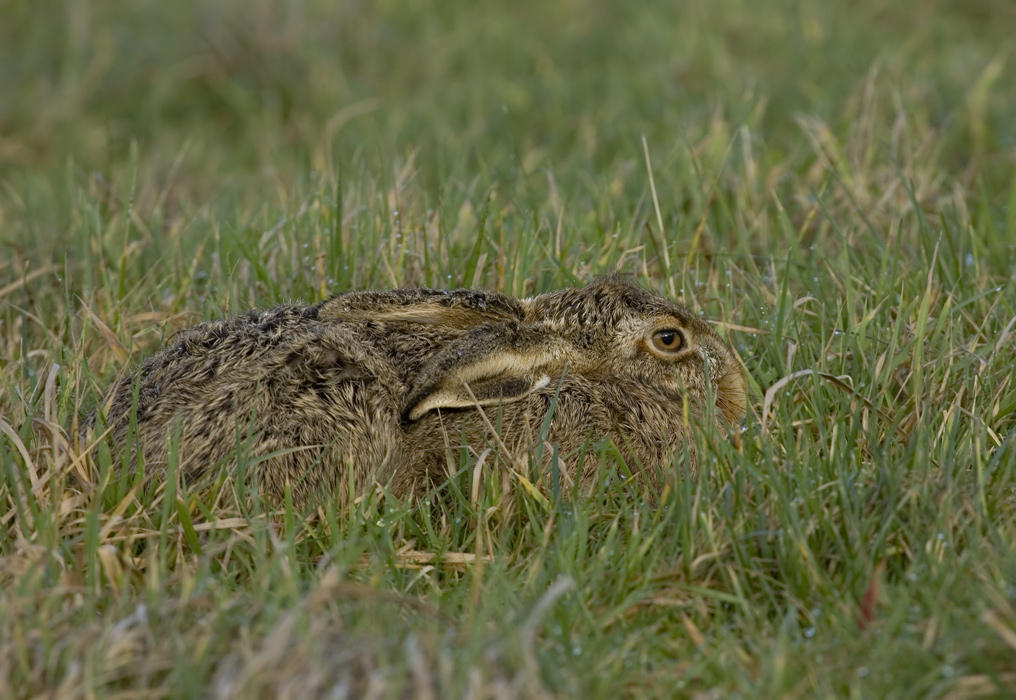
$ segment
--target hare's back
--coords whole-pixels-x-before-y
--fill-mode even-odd
[[[138,388],[138,419],[142,422],[148,418],[147,413],[160,398],[176,395],[190,397],[195,402],[225,382],[235,381],[255,371],[273,351],[290,344],[315,321],[307,313],[317,311],[311,307],[285,306],[265,311],[253,311],[238,317],[202,323],[174,334],[167,345],[144,361],[135,373],[127,376],[115,386],[109,418],[114,419],[131,408],[135,384]]]
[[[288,306],[194,326],[173,336],[166,347],[146,360],[134,375],[126,377],[114,388],[107,419],[115,441],[132,451],[131,413],[136,405],[137,438],[148,465],[165,464],[171,435],[178,435],[181,469],[191,479],[235,451],[238,439],[248,440],[251,455],[274,455],[258,468],[263,487],[277,497],[286,483],[300,484],[301,493],[342,482],[341,467],[352,459],[357,481],[370,478],[369,468],[383,461],[383,456],[393,451],[399,403],[405,392],[390,360],[373,347],[357,324],[318,322],[314,308]]]

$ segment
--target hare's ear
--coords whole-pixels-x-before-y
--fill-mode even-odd
[[[447,346],[430,360],[421,372],[403,412],[403,420],[416,421],[434,408],[468,408],[516,401],[549,385],[553,375],[560,375],[573,355],[568,346],[540,329],[524,328],[515,323],[480,326]]]
[[[324,321],[351,321],[364,320],[380,322],[398,322],[460,330],[468,330],[484,324],[495,324],[522,320],[524,312],[516,300],[499,293],[460,289],[445,291],[418,288],[371,292],[348,292],[324,302],[319,308],[319,318]]]
[[[392,322],[402,322],[460,330],[467,330],[492,321],[492,314],[470,309],[449,308],[435,303],[422,303],[412,307],[386,309],[364,315],[372,320]]]

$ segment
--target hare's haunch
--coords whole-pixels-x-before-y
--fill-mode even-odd
[[[687,444],[689,427],[706,414],[724,426],[741,426],[746,412],[746,375],[729,347],[702,321],[685,308],[613,276],[591,284],[519,300],[492,291],[415,289],[345,293],[316,306],[288,305],[185,329],[110,390],[105,422],[130,469],[143,457],[147,474],[157,474],[168,464],[169,444],[176,444],[179,468],[190,481],[222,462],[234,466],[243,454],[265,496],[277,502],[288,484],[297,502],[332,494],[348,499],[375,484],[388,485],[398,497],[415,497],[446,477],[464,445],[476,455],[491,445],[500,448],[503,460],[528,456],[549,417],[545,441],[557,446],[564,465],[582,464],[581,473],[563,473],[564,485],[595,483],[600,460],[577,455],[594,440],[611,438],[639,481],[654,488],[675,450]]]

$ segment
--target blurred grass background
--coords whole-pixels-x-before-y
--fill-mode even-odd
[[[1016,480],[1014,350],[1016,307],[1016,6],[1004,0],[857,1],[519,2],[494,6],[462,2],[0,2],[0,690],[3,697],[366,697],[983,697],[1016,693]],[[490,479],[471,497],[472,462],[452,480],[450,505],[383,510],[365,501],[356,513],[264,514],[227,480],[193,491],[174,483],[152,496],[115,481],[104,445],[76,445],[79,423],[117,373],[189,322],[289,299],[315,300],[351,288],[405,285],[482,286],[523,294],[581,282],[615,268],[717,320],[751,372],[754,392],[752,431],[742,451],[704,430],[704,467],[653,510],[609,479],[589,500],[551,503],[522,494],[509,498]]]

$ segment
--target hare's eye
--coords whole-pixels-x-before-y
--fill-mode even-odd
[[[663,329],[654,333],[652,340],[654,346],[661,351],[672,352],[679,350],[684,346],[685,342],[683,334],[678,329]]]

